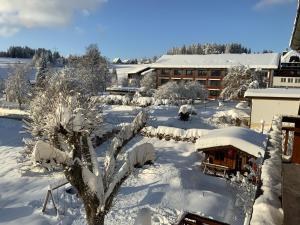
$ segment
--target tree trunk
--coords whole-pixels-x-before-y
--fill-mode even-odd
[[[96,194],[91,193],[88,188],[85,184],[83,180],[82,173],[82,166],[76,163],[70,167],[66,168],[64,171],[66,177],[72,186],[76,188],[80,197],[82,200],[85,208],[87,221],[89,225],[104,225],[104,221],[106,212],[102,211],[98,212],[99,204],[99,200]],[[85,137],[83,143],[81,143],[81,134],[77,133],[72,137],[70,141],[75,147],[74,156],[73,154],[74,159],[77,158],[82,159],[88,150],[86,145],[87,145]],[[84,159],[91,163],[90,157]]]
[[[84,205],[85,205],[87,221],[89,225],[104,225],[105,217],[105,213],[102,212],[98,213],[97,212],[97,206],[91,205],[89,205],[85,203]]]

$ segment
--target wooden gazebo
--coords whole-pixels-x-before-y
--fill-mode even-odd
[[[232,171],[243,171],[245,165],[249,163],[250,159],[256,160],[259,156],[261,159],[264,155],[266,145],[267,137],[266,135],[254,131],[246,128],[236,127],[231,127],[227,128],[213,130],[199,138],[196,143],[196,150],[205,153],[205,157],[204,164],[211,167],[214,165],[222,167],[223,170]]]

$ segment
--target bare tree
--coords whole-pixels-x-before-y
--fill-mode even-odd
[[[74,68],[81,71],[80,73],[81,79],[88,86],[90,91],[96,96],[99,92],[105,91],[106,88],[111,81],[111,77],[109,73],[108,66],[108,61],[105,57],[101,56],[101,54],[97,46],[93,44],[87,47],[86,52],[83,56],[71,56],[69,59],[69,67]]]
[[[152,90],[156,88],[156,77],[154,73],[150,72],[145,75],[144,76],[140,82],[140,85],[143,93],[145,93],[145,95],[150,96],[154,93],[153,92]]]
[[[72,76],[73,70],[66,69],[62,72],[55,74],[47,84],[45,91],[37,95],[33,101],[31,109],[31,121],[27,122],[28,128],[37,141],[33,150],[32,155],[35,162],[42,165],[51,165],[62,168],[67,180],[76,188],[85,208],[88,224],[93,225],[103,225],[105,216],[111,208],[114,197],[123,182],[133,170],[135,165],[143,165],[148,162],[154,160],[154,150],[152,144],[145,144],[125,153],[121,151],[122,146],[134,136],[145,124],[147,117],[143,112],[140,112],[131,124],[123,126],[120,132],[113,139],[109,147],[105,158],[103,162],[99,162],[90,137],[94,130],[100,127],[102,123],[101,109],[96,101],[97,98],[91,98],[85,90],[85,85],[80,85],[81,80],[76,80],[76,76]]]
[[[5,90],[6,96],[8,101],[14,101],[18,103],[19,105],[20,110],[22,105],[23,104],[29,100],[31,87],[30,86],[30,79],[29,81],[30,75],[30,66],[27,64],[16,64],[11,68],[12,72],[9,74],[8,78],[5,83]]]

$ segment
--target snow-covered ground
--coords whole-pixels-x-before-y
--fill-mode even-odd
[[[195,150],[194,143],[168,141],[144,137],[138,135],[125,146],[125,150],[129,150],[142,143],[149,142],[153,144],[157,154],[155,164],[142,169],[138,169],[125,181],[120,190],[111,210],[106,219],[106,225],[118,224],[125,225],[133,224],[140,209],[148,208],[152,211],[152,224],[172,224],[183,211],[189,211],[197,213],[236,225],[243,224],[244,215],[241,208],[235,206],[236,198],[236,189],[224,179],[202,174],[199,164],[202,157]],[[24,134],[19,133],[22,129],[22,122],[14,120],[0,118],[0,224],[72,224],[76,225],[86,224],[83,207],[79,200],[73,195],[66,194],[64,187],[57,191],[54,196],[59,205],[60,213],[64,212],[64,216],[56,216],[50,203],[46,214],[42,214],[41,209],[49,184],[59,179],[62,175],[58,173],[46,174],[41,174],[34,171],[22,173],[24,165],[18,164],[19,157],[23,147],[22,140]],[[217,103],[212,102],[205,105],[196,106],[197,115],[193,115],[191,120],[187,122],[179,121],[177,115],[179,107],[171,106],[152,106],[147,108],[150,114],[148,125],[153,126],[169,126],[187,129],[188,128],[211,129],[217,127],[209,120],[216,112],[232,109],[236,104],[226,104],[220,109]],[[105,121],[115,125],[126,122],[131,122],[133,118],[143,108],[130,106],[105,106],[104,111]],[[103,156],[103,150],[108,143],[106,141],[97,151],[100,160]]]
[[[231,114],[236,117],[240,115],[242,117],[249,113],[249,109],[235,109],[236,102],[226,102],[223,106],[219,106],[218,102],[214,101],[211,101],[205,104],[203,103],[194,106],[197,115],[191,115],[191,119],[188,121],[180,121],[178,118],[178,112],[180,108],[179,106],[151,106],[146,108],[150,115],[150,118],[147,125],[155,127],[162,126],[167,126],[180,128],[185,129],[195,128],[202,129],[213,129],[219,127],[224,127],[224,124],[219,124],[215,123],[212,119],[215,115],[227,115]],[[110,123],[114,124],[125,123],[132,121],[132,120],[142,108],[134,106],[109,105],[104,107],[105,120]]]

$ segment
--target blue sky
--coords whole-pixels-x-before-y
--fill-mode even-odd
[[[91,43],[97,43],[103,54],[110,58],[118,57],[127,58],[161,55],[171,47],[194,43],[218,43],[239,42],[255,51],[260,51],[264,49],[270,49],[279,52],[288,47],[297,7],[297,0],[147,0],[43,0],[43,4],[37,4],[38,0],[0,0],[0,50],[5,50],[11,45],[27,45],[34,48],[41,47],[58,50],[65,55],[72,54],[80,54],[84,52],[86,46]]]

